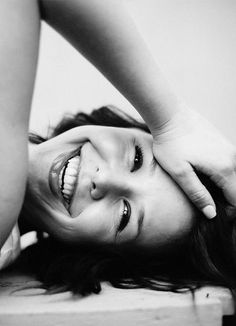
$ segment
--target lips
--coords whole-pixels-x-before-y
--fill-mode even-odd
[[[69,205],[71,201],[73,196],[75,187],[79,176],[80,166],[80,155],[77,155],[67,161],[60,172],[59,177],[59,184],[62,194],[63,197]]]
[[[52,163],[51,167],[49,171],[49,185],[50,189],[55,197],[61,201],[68,210],[68,203],[63,196],[61,191],[59,178],[61,170],[62,171],[65,167],[67,163],[68,165],[68,161],[76,156],[80,155],[80,150],[81,152],[82,144],[79,148],[73,151],[66,153],[61,154],[58,156],[56,158]]]

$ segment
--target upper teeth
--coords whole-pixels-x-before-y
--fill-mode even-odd
[[[65,200],[69,203],[72,197],[74,190],[77,178],[77,176],[79,171],[80,157],[77,155],[66,162],[59,175],[59,185],[63,196]]]

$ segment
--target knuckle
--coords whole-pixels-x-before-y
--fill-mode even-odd
[[[201,206],[204,206],[205,203],[209,202],[209,197],[204,189],[202,189],[197,191],[196,191],[190,194],[190,197],[192,201],[196,204],[201,204]]]

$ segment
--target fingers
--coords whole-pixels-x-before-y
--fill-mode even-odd
[[[206,188],[201,182],[196,174],[190,164],[186,163],[186,164],[180,167],[171,173],[172,178],[176,181],[192,202],[198,209],[202,211],[205,216],[210,219],[216,216],[216,209],[214,201],[208,190]]]
[[[206,173],[210,175],[211,180],[215,183],[217,187],[221,189],[224,196],[224,199],[227,201],[228,205],[228,209],[230,206],[230,214],[226,214],[228,215],[232,215],[232,213],[235,217],[236,209],[236,177],[235,164],[235,160],[228,160],[225,162],[221,162],[221,165],[211,169],[209,170],[208,168],[208,173]],[[197,168],[201,170],[204,172],[204,168],[202,166],[202,169],[199,167]]]

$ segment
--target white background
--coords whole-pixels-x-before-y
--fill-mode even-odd
[[[236,0],[126,0],[127,7],[158,63],[176,91],[185,101],[189,106],[201,112],[226,134],[236,144],[235,124],[236,120]],[[138,115],[132,107],[100,73],[91,65],[62,38],[45,24],[42,25],[40,53],[38,70],[31,120],[31,129],[44,135],[47,133],[47,129],[58,121],[65,112],[75,113],[80,109],[89,111],[103,104],[115,104],[133,114]]]

